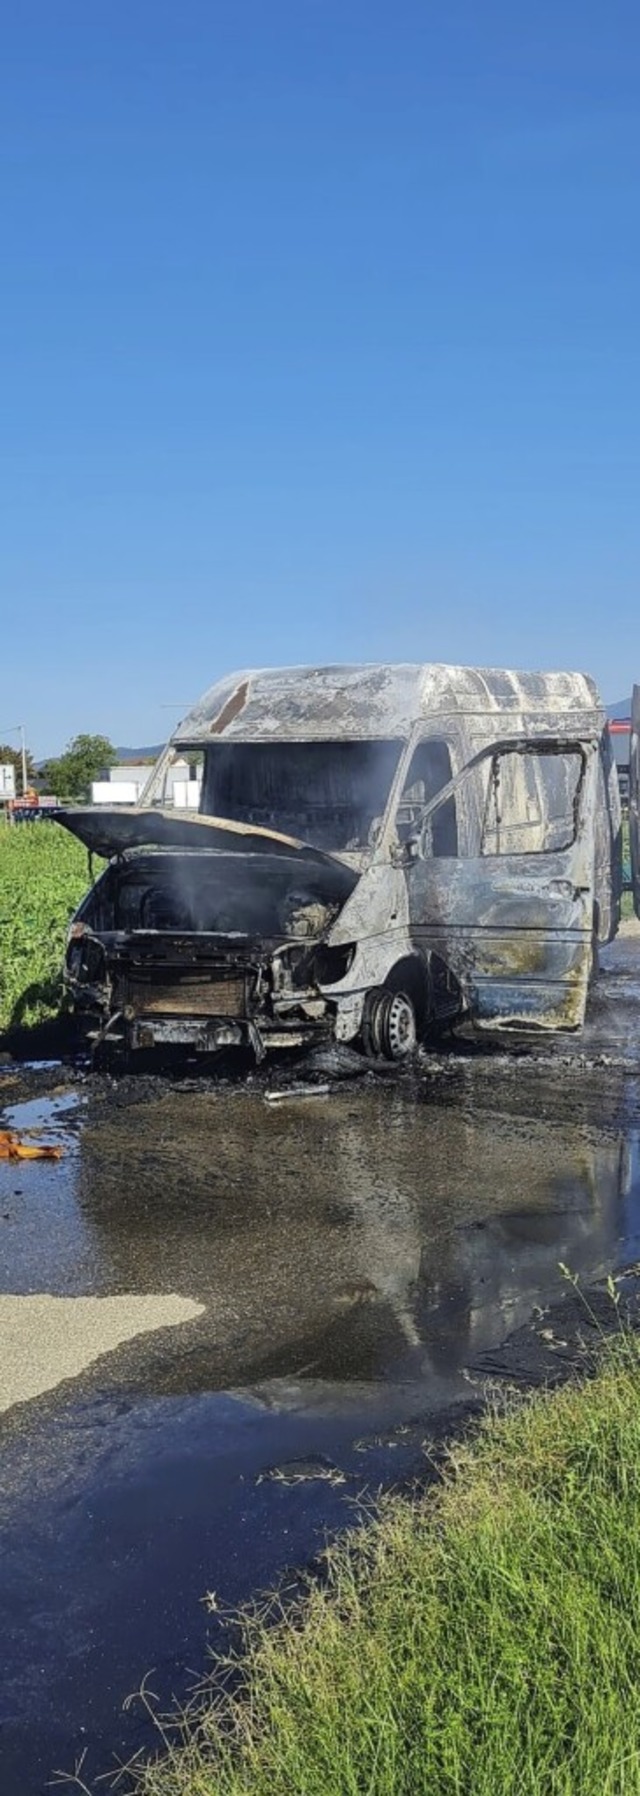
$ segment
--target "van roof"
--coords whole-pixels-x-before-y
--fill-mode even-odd
[[[436,713],[485,714],[505,713],[564,718],[579,711],[601,727],[604,721],[597,690],[591,677],[575,672],[524,672],[431,664],[365,664],[361,665],[273,668],[236,672],[213,684],[173,732],[172,744],[197,746],[218,738],[241,741],[405,738],[416,721]]]

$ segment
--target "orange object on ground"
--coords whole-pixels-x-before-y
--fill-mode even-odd
[[[15,1132],[0,1130],[0,1160],[19,1160],[38,1159],[57,1160],[61,1158],[64,1151],[62,1147],[36,1144],[23,1143]]]

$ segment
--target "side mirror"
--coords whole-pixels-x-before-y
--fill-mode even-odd
[[[431,818],[420,826],[416,826],[414,832],[402,842],[396,844],[390,853],[393,864],[402,866],[406,866],[420,859],[430,859],[433,854],[433,836]]]
[[[420,837],[412,836],[404,841],[395,843],[391,846],[390,857],[392,864],[396,866],[404,867],[410,864],[418,858],[420,853]]]

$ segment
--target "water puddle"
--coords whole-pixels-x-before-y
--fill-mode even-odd
[[[85,1098],[80,1093],[62,1088],[58,1091],[5,1106],[3,1110],[3,1125],[23,1135],[64,1143],[70,1142],[74,1137],[68,1126],[70,1120],[76,1118],[84,1106]]]

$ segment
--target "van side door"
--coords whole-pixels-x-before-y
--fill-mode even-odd
[[[594,819],[597,751],[595,743],[522,738],[495,744],[483,750],[414,817],[406,834],[404,792],[398,807],[400,850],[405,858],[411,940],[424,959],[435,956],[458,981],[462,1005],[480,1028],[542,1029],[575,1028],[583,1022],[592,956],[594,856]],[[411,798],[411,766],[404,786]]]

